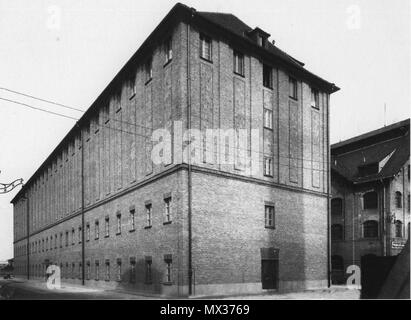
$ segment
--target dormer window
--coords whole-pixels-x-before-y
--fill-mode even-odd
[[[265,38],[261,35],[258,35],[258,45],[262,47],[264,47],[265,42]]]
[[[258,44],[259,46],[264,47],[265,47],[267,40],[270,36],[268,33],[257,27],[252,30],[248,31],[246,34]]]

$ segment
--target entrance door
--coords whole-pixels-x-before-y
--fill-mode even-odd
[[[265,289],[278,289],[278,260],[262,260],[262,288]]]

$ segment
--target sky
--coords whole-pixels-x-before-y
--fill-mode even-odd
[[[332,143],[408,118],[410,113],[410,0],[257,0],[241,2],[237,0],[214,0],[200,1],[188,0],[183,3],[200,11],[226,12],[234,14],[252,27],[258,26],[270,34],[278,47],[306,64],[307,69],[339,86],[341,90],[331,96],[331,139]],[[25,93],[85,110],[94,100],[174,5],[174,1],[98,0],[43,0],[0,0],[0,87]],[[19,178],[28,179],[74,125],[75,121],[29,109],[0,99],[0,183],[7,183]],[[12,192],[0,195],[0,261],[13,257],[13,225],[11,200],[21,186]],[[78,118],[80,113],[63,109],[0,89],[0,98],[19,101]]]

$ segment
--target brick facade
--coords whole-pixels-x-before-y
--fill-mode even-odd
[[[18,275],[27,275],[27,260],[29,256],[31,278],[44,278],[47,264],[61,265],[63,281],[80,283],[84,272],[86,285],[115,288],[122,287],[142,292],[181,296],[189,294],[190,257],[192,264],[192,294],[213,294],[231,292],[257,292],[262,290],[262,252],[266,248],[278,249],[278,289],[284,291],[327,285],[327,210],[329,94],[333,92],[325,81],[320,86],[317,77],[314,85],[319,91],[318,106],[311,107],[311,84],[307,77],[272,61],[266,61],[254,51],[221,35],[215,27],[206,28],[202,20],[186,20],[188,7],[177,5],[173,10],[174,16],[183,18],[172,20],[167,16],[138,52],[138,59],[131,59],[82,119],[81,128],[75,127],[14,199],[15,239],[15,264]],[[193,164],[184,158],[182,137],[173,142],[171,160],[159,165],[150,161],[154,144],[150,136],[155,129],[165,128],[175,134],[179,126],[178,120],[182,129],[246,129],[248,154],[256,152],[259,170],[250,174],[238,164],[220,164],[226,152],[223,135],[218,136],[213,158],[204,161],[207,145],[200,150],[202,162]],[[204,33],[211,39],[212,59],[208,61],[200,57],[200,38]],[[233,74],[233,50],[240,50],[244,55],[244,76]],[[275,228],[264,228],[264,208],[267,203],[275,207]],[[263,87],[263,61],[272,68],[272,88]],[[272,110],[272,129],[266,129],[263,125],[263,108]],[[273,158],[272,176],[263,175],[264,156]],[[289,97],[289,77],[297,79],[297,99]],[[166,63],[165,41],[172,40],[172,60]],[[171,223],[165,219],[166,200],[171,198]],[[27,208],[30,228],[29,244],[31,254],[27,255]],[[147,65],[152,58],[152,79],[147,79]],[[131,230],[130,210],[135,212],[135,230]],[[150,205],[152,214],[151,226],[147,226],[147,209]],[[117,218],[121,213],[121,234],[117,234],[118,229]],[[106,218],[109,218],[109,236],[105,237]],[[258,140],[251,139],[252,129],[257,129]],[[95,239],[96,220],[99,226],[99,238]],[[96,261],[99,269],[98,281],[96,274]],[[86,239],[90,225],[90,240]],[[43,242],[50,245],[43,250]],[[69,243],[65,243],[68,231]],[[106,279],[107,269],[111,276]],[[60,248],[60,233],[63,242]],[[57,234],[57,249],[54,242]],[[168,276],[171,269],[171,282]]]

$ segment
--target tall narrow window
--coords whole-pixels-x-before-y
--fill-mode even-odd
[[[402,234],[403,226],[401,221],[397,220],[395,223],[395,237],[400,238],[402,238],[403,235]]]
[[[153,75],[152,64],[152,58],[151,58],[146,62],[145,66],[146,82],[147,83],[151,80]]]
[[[265,208],[265,227],[268,228],[275,228],[275,210],[274,206],[270,205],[266,205]]]
[[[398,191],[396,192],[395,193],[395,202],[396,208],[402,208],[402,193]]]
[[[167,283],[171,283],[172,281],[172,255],[168,254],[164,256],[165,264],[166,262],[165,282]]]
[[[99,261],[97,259],[95,262],[95,280],[98,281],[99,281],[100,275]]]
[[[91,274],[91,265],[90,261],[87,261],[86,270],[86,280],[90,280]]]
[[[70,232],[66,231],[66,239],[65,241],[66,243],[65,242],[66,248],[69,244],[69,233]]]
[[[204,35],[200,35],[200,57],[206,60],[211,61],[212,59],[212,50],[211,39],[208,37]]]
[[[311,88],[311,106],[314,108],[319,109],[319,91],[313,88]]]
[[[55,239],[54,237],[55,241],[55,249],[59,248],[58,247],[58,236],[59,235],[55,234]]]
[[[81,244],[82,242],[82,228],[83,227],[79,226],[78,231],[78,243]]]
[[[264,175],[267,176],[273,176],[273,161],[272,157],[269,157],[265,156],[264,159]]]
[[[294,99],[297,100],[297,80],[291,77],[289,79],[289,96]]]
[[[95,221],[95,238],[96,240],[99,239],[99,233],[100,235],[99,230],[99,221]]]
[[[109,237],[110,233],[109,217],[106,217],[105,220],[105,237]]]
[[[170,223],[172,221],[171,210],[171,197],[167,197],[169,198],[164,199],[164,213],[165,223]]]
[[[78,267],[78,279],[81,279],[82,277],[82,264],[83,263],[79,262]]]
[[[244,56],[242,53],[235,51],[234,52],[233,56],[234,60],[234,73],[244,76]]]
[[[87,223],[86,228],[86,240],[87,242],[90,241],[90,225],[91,224]]]
[[[60,233],[60,248],[64,247],[63,246],[63,233]]]
[[[172,41],[171,37],[167,39],[165,43],[165,52],[166,56],[165,60],[165,64],[168,64],[172,59],[173,54],[172,47]]]
[[[271,129],[273,129],[273,121],[272,123],[273,114],[272,110],[264,108],[264,128]]]
[[[130,283],[135,283],[136,277],[136,261],[135,257],[131,257],[130,260],[130,280],[129,278]]]
[[[122,263],[121,259],[117,259],[117,281],[120,282],[122,281]]]
[[[369,220],[370,221],[365,221],[363,224],[363,230],[364,238],[377,238],[378,236],[378,222]]]
[[[150,284],[152,283],[152,258],[150,257],[146,257],[145,260],[145,283]]]
[[[117,213],[116,218],[117,216],[117,230],[116,234],[118,235],[121,234],[121,223],[122,225],[121,218],[121,213]]]
[[[134,231],[135,229],[135,209],[131,209],[130,212],[130,231]]]
[[[71,231],[72,235],[72,245],[76,244],[75,243],[75,230],[76,229],[72,228],[72,233]]]
[[[332,240],[343,240],[343,226],[340,224],[333,224],[331,227],[331,236]]]
[[[263,86],[272,89],[273,87],[272,70],[273,69],[269,66],[265,64],[263,64]]]
[[[151,227],[152,225],[152,204],[146,204],[146,227]]]
[[[106,260],[105,265],[105,281],[110,281],[110,261],[108,260]]]

